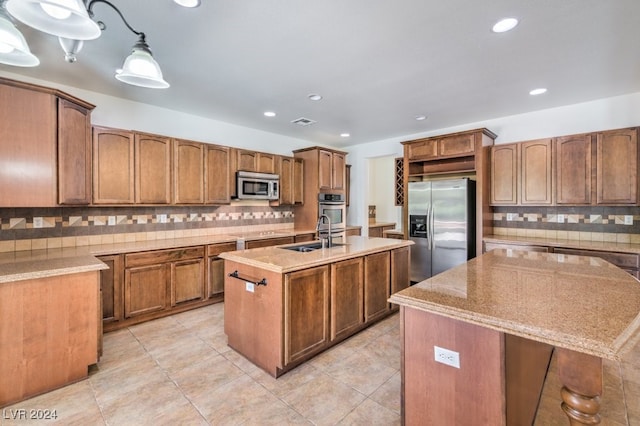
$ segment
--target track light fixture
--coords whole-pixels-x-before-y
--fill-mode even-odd
[[[116,11],[121,18],[126,27],[138,37],[138,41],[133,45],[132,52],[125,60],[121,71],[115,74],[116,79],[128,84],[150,88],[168,88],[169,84],[164,80],[159,66],[153,57],[144,33],[136,30],[130,25],[116,6],[106,0],[5,0],[4,5],[11,16],[31,27],[43,32],[59,37],[67,62],[75,62],[84,40],[90,40],[98,38],[106,27],[103,21],[94,21],[94,14],[93,9],[96,3],[104,3]],[[10,30],[9,26],[13,27],[17,33],[13,35],[14,39],[24,38],[8,19],[2,7],[0,7],[0,62],[7,63],[3,49],[3,34]],[[24,41],[24,47],[29,54],[29,50]],[[19,42],[11,44],[19,47]]]

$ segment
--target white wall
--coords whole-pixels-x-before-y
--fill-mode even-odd
[[[385,156],[402,156],[403,152],[400,142],[425,137],[479,128],[486,128],[497,134],[496,144],[523,141],[527,140],[636,126],[640,126],[640,92],[599,100],[522,114],[497,118],[414,134],[405,135],[358,145],[349,148],[348,163],[352,164],[351,177],[351,195],[348,221],[350,225],[365,225],[368,221],[367,206],[372,203],[367,190],[370,176],[379,172],[369,168],[369,159]],[[391,206],[395,201],[391,198],[385,202]]]
[[[292,155],[291,150],[303,148],[311,145],[308,141],[284,136],[201,117],[137,102],[128,101],[123,99],[42,80],[34,79],[0,70],[0,76],[13,79],[58,89],[91,103],[97,106],[92,113],[92,124],[131,130],[135,130],[197,141],[269,152],[282,155]]]
[[[394,205],[395,191],[395,165],[394,156],[385,156],[368,160],[369,166],[368,205],[376,205],[376,222],[389,222],[396,223],[400,230],[401,208]]]

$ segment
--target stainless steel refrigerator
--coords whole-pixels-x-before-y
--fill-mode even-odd
[[[410,278],[411,282],[418,282],[465,262],[475,256],[475,182],[466,178],[461,179],[408,182],[409,237],[416,244],[411,247],[411,263]]]

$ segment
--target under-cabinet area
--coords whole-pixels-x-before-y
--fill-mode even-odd
[[[221,254],[225,261],[225,329],[229,346],[270,374],[276,377],[335,344],[392,313],[395,308],[387,301],[391,294],[409,286],[409,259],[410,241],[359,237],[348,237],[345,243],[328,248],[305,251],[290,250],[291,245],[225,253]]]

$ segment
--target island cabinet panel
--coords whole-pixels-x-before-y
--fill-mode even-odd
[[[365,322],[373,321],[387,314],[390,308],[388,301],[390,294],[390,251],[369,255],[364,257],[364,309]]]
[[[597,204],[638,204],[638,151],[637,128],[602,132],[597,134],[596,145],[596,165],[597,175],[596,182]]]
[[[284,350],[285,364],[291,363],[306,356],[321,351],[329,342],[329,266],[321,266],[285,274],[284,288],[285,312],[284,321]]]
[[[391,276],[390,293],[393,294],[410,286],[410,278],[409,274],[410,268],[410,247],[404,247],[391,251]],[[393,305],[397,311],[397,305]]]
[[[140,133],[135,133],[135,199],[136,203],[148,204],[168,204],[171,200],[171,139],[155,135]]]
[[[58,204],[89,204],[91,200],[91,127],[90,118],[91,110],[63,99],[58,99]]]
[[[181,140],[174,140],[174,179],[173,202],[176,204],[204,204],[204,144],[196,142]]]
[[[88,376],[88,367],[98,362],[99,298],[98,271],[87,272],[4,283],[0,287],[0,407],[76,382]],[[40,407],[53,410],[57,407]]]
[[[206,144],[205,149],[205,203],[218,204],[229,204],[231,199],[231,190],[233,178],[230,167],[231,157],[231,151],[228,147]]]
[[[56,205],[56,100],[53,95],[16,87],[0,84],[0,153],[0,157],[5,163],[0,174],[0,207],[52,207]]]
[[[336,340],[348,336],[361,327],[364,322],[364,308],[363,304],[364,290],[364,263],[362,258],[357,258],[335,263],[331,265],[331,341]]]
[[[279,374],[283,367],[283,297],[282,275],[277,273],[225,259],[225,292],[224,315],[224,329],[228,339],[228,345],[276,378]],[[265,279],[266,285],[255,285],[247,284],[247,279],[256,282]],[[238,278],[229,275],[237,271]]]
[[[592,172],[591,168],[592,148],[592,138],[591,134],[583,134],[561,137],[556,139],[555,144],[556,186],[556,204],[591,204],[591,180]]]
[[[93,204],[133,204],[135,200],[134,191],[135,174],[134,161],[134,136],[132,132],[100,127],[93,127]]]
[[[403,384],[403,404],[402,409],[403,425],[505,425],[504,372],[505,353],[503,333],[419,310],[402,306],[400,310],[401,332]],[[460,369],[434,361],[434,346],[459,352]]]

